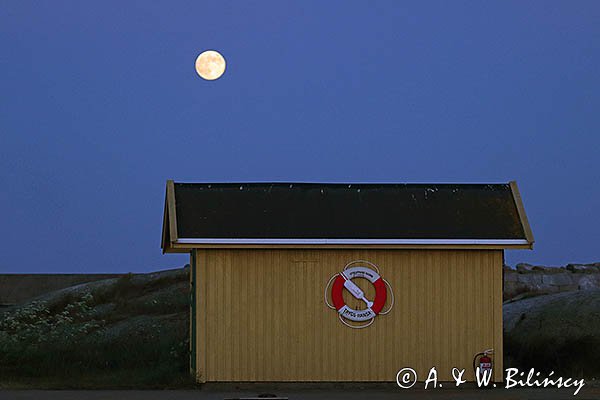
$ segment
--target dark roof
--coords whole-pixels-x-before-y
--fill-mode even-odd
[[[168,221],[170,213],[166,212],[164,234],[168,235],[175,228],[177,239],[424,239],[454,240],[463,239],[527,240],[529,244],[533,242],[520,200],[514,183],[508,184],[337,184],[315,183],[174,183],[172,187],[174,204],[175,224]]]

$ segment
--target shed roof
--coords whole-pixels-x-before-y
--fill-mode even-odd
[[[451,247],[482,246],[497,248],[531,248],[534,241],[515,182],[496,184],[388,184],[272,183],[176,183],[168,180],[163,229],[163,251],[187,251],[195,247],[327,246],[331,247],[358,246],[410,247],[421,246]]]

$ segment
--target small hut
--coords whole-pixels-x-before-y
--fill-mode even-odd
[[[504,249],[531,249],[534,241],[516,183],[488,184],[353,184],[297,183],[178,183],[167,181],[161,249],[166,253],[189,253],[191,258],[191,368],[198,382],[285,381],[395,381],[397,372],[406,366],[414,369],[422,381],[434,365],[440,380],[452,380],[452,367],[466,368],[465,378],[473,380],[472,357],[483,349],[494,348],[494,381],[502,381],[502,278]]]

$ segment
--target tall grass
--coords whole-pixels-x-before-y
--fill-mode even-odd
[[[99,387],[158,387],[189,386],[189,350],[188,331],[159,325],[151,317],[121,315],[125,331],[115,333],[105,320],[95,320],[94,307],[105,300],[88,293],[78,298],[69,297],[69,301],[49,308],[45,302],[34,302],[7,315],[0,322],[0,385],[26,386],[56,388]],[[134,290],[127,276],[111,290],[111,301],[117,300],[127,305],[127,299],[141,293],[145,289]],[[133,326],[128,322],[136,318],[144,322]],[[165,316],[160,321],[169,321],[169,316]],[[188,326],[187,322],[178,326]]]
[[[574,377],[595,377],[600,376],[600,337],[592,335],[583,336],[577,339],[566,340],[558,337],[551,337],[540,334],[527,339],[520,338],[516,339],[508,335],[504,335],[505,363],[505,368],[514,367],[526,372],[531,368],[547,373],[554,371],[557,376]]]

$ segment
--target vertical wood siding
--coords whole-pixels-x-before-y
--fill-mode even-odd
[[[467,379],[472,380],[471,366],[473,354],[488,348],[495,348],[495,380],[502,381],[502,250],[261,250],[211,249],[196,251],[197,289],[196,303],[197,377],[199,381],[395,381],[397,372],[404,367],[414,367],[421,381],[425,379],[430,368],[436,366],[439,380],[452,381],[452,367],[465,368]],[[348,328],[339,322],[336,311],[326,307],[323,301],[324,288],[330,277],[341,270],[347,262],[359,259],[368,260],[378,265],[382,274],[393,287],[397,302],[390,314],[377,317],[371,327],[359,330]],[[368,281],[356,280],[370,300],[374,299],[374,289]],[[354,308],[364,308],[364,304],[345,291],[344,297],[347,304]]]

